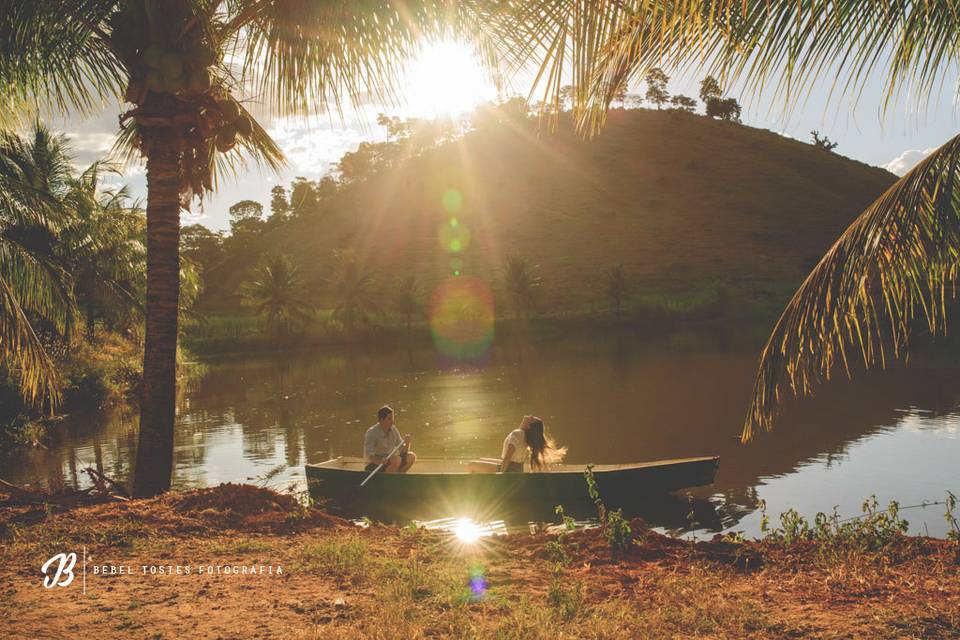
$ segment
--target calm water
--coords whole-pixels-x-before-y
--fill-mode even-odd
[[[303,489],[303,464],[339,455],[360,455],[363,431],[375,421],[375,409],[386,402],[397,408],[400,430],[413,433],[413,448],[422,456],[470,457],[498,455],[503,437],[526,412],[541,415],[558,442],[567,446],[569,463],[616,463],[711,454],[721,455],[720,473],[714,486],[696,490],[696,529],[759,531],[758,498],[765,499],[772,517],[792,506],[808,516],[838,506],[842,515],[856,516],[864,499],[874,493],[883,505],[895,499],[905,506],[943,498],[947,488],[960,495],[960,367],[918,365],[832,384],[808,401],[791,403],[772,434],[763,434],[752,446],[740,446],[738,436],[752,382],[757,349],[738,346],[715,336],[680,334],[653,342],[623,339],[581,339],[521,346],[495,345],[482,365],[454,367],[440,361],[432,348],[384,353],[331,351],[210,360],[205,375],[183,392],[177,423],[174,484],[182,488],[227,482],[258,482],[281,489]],[[136,416],[119,409],[103,413],[71,416],[51,449],[22,452],[1,461],[0,477],[19,483],[85,484],[84,466],[100,466],[112,477],[127,479],[135,440]],[[656,524],[673,529],[687,529],[687,499],[679,498],[638,511]],[[903,511],[915,533],[945,534],[942,505]],[[439,505],[410,505],[404,517],[440,519],[479,514],[446,512]],[[552,518],[553,505],[537,505],[537,517]],[[505,513],[483,513],[484,520],[497,523]]]

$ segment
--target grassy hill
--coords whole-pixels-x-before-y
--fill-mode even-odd
[[[655,297],[694,298],[719,287],[740,292],[746,297],[778,306],[846,226],[896,178],[888,172],[768,131],[689,114],[648,110],[614,110],[600,136],[586,143],[561,124],[557,133],[538,135],[533,125],[491,125],[339,192],[329,213],[314,219],[295,219],[266,233],[264,249],[288,253],[303,269],[321,304],[334,248],[350,247],[363,257],[386,292],[404,274],[415,272],[428,291],[455,271],[482,279],[494,292],[499,315],[509,315],[509,304],[503,293],[502,274],[507,257],[520,254],[537,266],[543,281],[542,309],[548,313],[599,311],[607,306],[602,271],[622,263],[632,286],[627,309]],[[209,298],[209,304],[223,308],[243,274],[240,268],[228,268],[223,289]]]

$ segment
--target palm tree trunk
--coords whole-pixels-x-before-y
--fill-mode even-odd
[[[147,277],[145,345],[141,391],[140,431],[134,474],[133,493],[139,497],[156,495],[169,489],[172,475],[176,386],[176,356],[178,329],[179,265],[179,178],[178,143],[173,135],[162,139],[158,136],[147,152]]]
[[[88,296],[86,304],[86,328],[87,342],[92,344],[95,336],[95,313],[94,304],[92,300],[92,296]]]

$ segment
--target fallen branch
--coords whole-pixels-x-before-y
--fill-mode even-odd
[[[43,494],[28,490],[1,479],[0,480],[0,487],[7,492],[13,497],[33,502],[39,500],[43,497]]]
[[[0,479],[0,491],[10,494],[9,504],[17,505],[52,505],[65,507],[99,503],[117,500],[124,501],[129,499],[123,486],[95,470],[87,469],[94,486],[78,490],[71,490],[58,493],[43,491],[31,490]]]

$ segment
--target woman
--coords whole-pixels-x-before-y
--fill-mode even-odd
[[[543,422],[539,417],[527,415],[523,417],[519,427],[508,434],[504,441],[500,460],[485,459],[469,462],[468,471],[481,472],[522,472],[529,451],[530,467],[536,470],[542,470],[546,464],[559,462],[566,453],[566,448],[558,448],[546,434]]]

